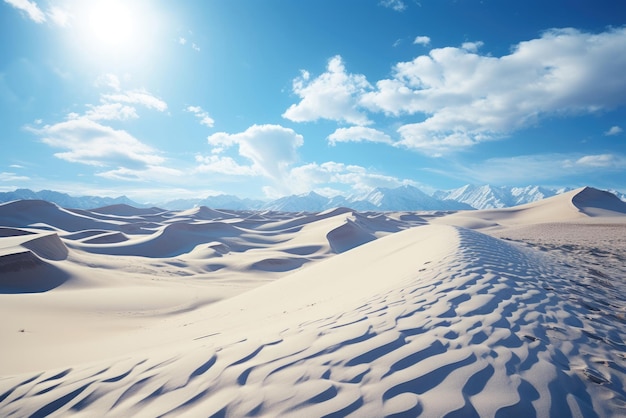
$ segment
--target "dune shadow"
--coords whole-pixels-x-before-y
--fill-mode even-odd
[[[0,257],[0,294],[42,293],[53,289],[65,283],[70,277],[68,273],[42,260],[30,251],[11,254]]]

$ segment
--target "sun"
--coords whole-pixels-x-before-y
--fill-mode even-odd
[[[73,18],[65,34],[65,51],[70,59],[83,63],[86,67],[100,71],[129,71],[139,68],[146,68],[157,63],[160,58],[160,47],[170,32],[169,20],[163,9],[156,1],[148,0],[67,0],[68,12]]]
[[[88,11],[87,22],[87,30],[91,36],[92,40],[101,47],[110,48],[117,48],[124,49],[131,46],[137,42],[140,31],[140,21],[139,16],[135,16],[131,7],[131,2],[118,0],[100,0],[92,3]]]

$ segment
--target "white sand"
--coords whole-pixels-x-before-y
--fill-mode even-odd
[[[626,205],[595,189],[581,189],[543,201],[510,209],[458,213],[440,218],[407,213],[365,214],[342,208],[318,214],[290,214],[216,211],[202,208],[181,212],[163,212],[118,206],[92,212],[64,210],[44,202],[20,202],[0,205],[0,333],[0,416],[395,416],[622,416],[626,410],[626,303]]]

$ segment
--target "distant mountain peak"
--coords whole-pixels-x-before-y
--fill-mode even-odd
[[[440,191],[436,192],[435,196],[440,199],[449,199],[465,203],[476,209],[486,209],[510,207],[533,202],[547,198],[572,189],[563,189],[559,190],[546,188],[541,186],[533,185],[522,187],[513,187],[486,185],[479,186],[468,184],[459,188],[446,191]]]
[[[124,204],[135,207],[143,207],[145,206],[130,199],[125,196],[115,198],[95,196],[85,196],[75,197],[68,194],[50,190],[43,190],[36,192],[29,189],[17,189],[12,192],[0,192],[0,202],[6,202],[14,200],[43,200],[54,203],[61,207],[76,209],[90,209],[119,204]]]
[[[248,199],[226,194],[215,195],[202,198],[180,199],[146,205],[134,202],[124,195],[116,198],[92,196],[73,197],[68,194],[47,190],[37,192],[27,189],[18,189],[12,192],[0,192],[0,203],[17,200],[45,200],[64,208],[81,209],[91,209],[117,205],[125,205],[143,209],[157,206],[169,210],[183,210],[202,206],[215,209],[246,210],[263,210],[293,212],[321,212],[332,208],[343,207],[361,211],[418,211],[482,209],[510,207],[533,202],[573,190],[569,188],[553,189],[535,185],[512,187],[467,184],[456,189],[437,191],[429,195],[413,185],[403,185],[396,188],[378,187],[365,193],[342,196],[326,197],[314,191],[298,195],[285,196],[271,201]],[[612,190],[619,199],[626,200],[626,195]],[[597,190],[592,188],[585,188],[581,190]]]

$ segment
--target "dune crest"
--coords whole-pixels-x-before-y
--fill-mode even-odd
[[[576,192],[572,198],[572,202],[581,212],[593,217],[598,216],[621,216],[626,214],[626,202],[621,201],[617,196],[609,192],[587,187],[585,187],[574,192]]]
[[[38,233],[16,229],[14,230],[5,230],[5,235],[9,236],[0,242],[0,281],[0,294],[29,293],[38,293],[47,291],[55,288],[66,282],[69,278],[68,274],[49,262],[54,261],[61,261],[67,259],[69,251],[56,233]]]
[[[58,261],[66,259],[69,253],[68,249],[60,239],[57,233],[42,235],[22,243],[22,246],[29,249],[42,258],[50,260]]]
[[[200,207],[185,211],[135,212],[123,206],[97,212],[65,210],[46,204],[23,204],[19,215],[0,205],[10,222],[0,229],[0,307],[3,354],[0,358],[0,416],[482,416],[620,416],[626,406],[626,321],[624,300],[626,269],[626,217],[609,194],[584,188],[539,202],[503,210],[460,212],[378,213],[339,208],[319,213],[220,211]]]
[[[577,285],[575,268],[552,265],[539,254],[470,230],[444,226],[424,226],[394,234],[348,251],[281,280],[201,310],[168,330],[177,336],[177,344],[85,366],[9,378],[0,381],[0,414],[79,416],[87,412],[99,415],[202,416],[347,416],[480,416],[615,415],[626,404],[625,369],[618,365],[626,344],[607,322],[598,323],[589,317],[589,308],[570,296],[586,297]]]
[[[626,204],[620,200],[613,194],[588,187],[584,187],[539,201],[509,208],[469,211],[462,211],[436,219],[434,222],[476,229],[492,230],[502,228],[554,222],[570,222],[583,220],[589,218],[614,217],[620,217],[626,214]]]

